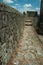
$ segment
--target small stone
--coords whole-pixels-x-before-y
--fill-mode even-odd
[[[29,60],[34,60],[34,55],[32,53],[28,53],[25,55],[25,59],[27,60],[31,59]]]
[[[21,48],[22,51],[26,51],[27,50],[27,46],[25,45],[26,46],[22,47]]]
[[[23,58],[23,54],[19,52],[17,54],[17,58],[20,59],[22,59]]]
[[[37,54],[42,57],[43,57],[43,52],[41,48],[37,48]]]
[[[13,62],[14,65],[19,65],[19,61],[15,59]]]
[[[29,65],[29,64],[25,62],[21,65]]]
[[[36,63],[32,62],[30,63],[28,64],[30,65],[38,65]]]

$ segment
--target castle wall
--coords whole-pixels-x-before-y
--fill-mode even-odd
[[[41,0],[41,4],[40,15],[40,33],[43,34],[43,0]]]
[[[43,0],[41,0],[40,12],[40,16],[38,24],[38,33],[42,35],[43,35]]]
[[[18,44],[18,42],[20,38],[20,37],[22,34],[24,26],[24,16],[16,10],[10,7],[5,5],[2,3],[0,3],[0,65],[6,65],[10,58],[14,48],[16,48]]]

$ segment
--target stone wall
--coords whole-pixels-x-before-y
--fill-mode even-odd
[[[38,11],[27,11],[28,18],[29,17],[36,17],[38,15],[37,12]]]
[[[8,6],[3,3],[0,3],[0,65],[6,65],[10,58],[14,48],[17,47],[18,43],[18,41],[20,38],[20,37],[22,34],[24,26],[24,17],[21,13],[14,9]]]
[[[40,17],[38,23],[38,33],[42,35],[43,35],[43,0],[41,0],[40,12]]]

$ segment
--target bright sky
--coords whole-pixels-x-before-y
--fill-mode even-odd
[[[18,10],[22,13],[24,10],[26,13],[27,10],[32,11],[38,11],[36,12],[40,13],[40,1],[42,0],[0,0],[0,2],[3,2],[12,7],[17,9]]]

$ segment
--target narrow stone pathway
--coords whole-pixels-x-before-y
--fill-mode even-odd
[[[9,63],[7,64],[10,65],[43,65],[43,47],[41,42],[37,35],[37,33],[36,33],[34,28],[31,26],[25,26],[23,34],[23,36],[22,40],[18,46],[18,48],[16,48],[16,53],[15,50],[12,56],[14,58],[11,58]]]

